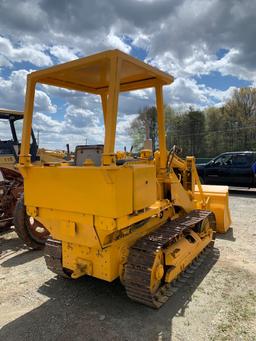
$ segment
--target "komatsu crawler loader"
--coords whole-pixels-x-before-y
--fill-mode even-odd
[[[45,260],[49,269],[59,275],[75,279],[85,275],[91,276],[110,282],[118,278],[122,281],[130,298],[158,309],[168,298],[171,292],[171,283],[201,254],[213,245],[215,231],[223,233],[229,228],[230,222],[227,187],[209,186],[201,186],[196,170],[194,157],[188,157],[184,161],[176,155],[175,148],[168,152],[165,138],[163,86],[173,83],[173,77],[128,55],[117,50],[111,50],[28,74],[25,107],[25,114],[19,168],[24,177],[24,196],[27,213],[42,223],[51,232],[45,248]],[[37,84],[45,84],[97,95],[101,101],[105,127],[104,145],[76,147],[74,164],[48,163],[37,165],[32,163],[29,153],[30,135],[34,103],[35,88]],[[122,160],[119,153],[118,161],[114,152],[119,93],[152,87],[155,92],[158,123],[159,150],[153,154],[150,149],[142,150],[139,158],[126,157]]]

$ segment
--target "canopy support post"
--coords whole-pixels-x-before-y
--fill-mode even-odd
[[[163,88],[162,84],[157,84],[155,88],[156,94],[156,105],[157,109],[158,129],[159,144],[160,154],[160,168],[163,173],[166,169],[167,153],[166,141],[165,122],[164,104],[163,99]]]
[[[110,60],[110,73],[109,90],[106,103],[107,104],[106,108],[105,121],[105,138],[103,158],[103,165],[108,165],[115,164],[115,156],[114,152],[115,144],[116,129],[118,106],[118,101],[120,86],[120,76],[121,58],[117,57],[112,57]],[[103,108],[104,111],[104,105]]]
[[[27,78],[27,84],[25,102],[24,114],[24,118],[22,134],[22,141],[20,155],[19,159],[19,163],[24,166],[28,166],[31,164],[30,145],[30,141],[32,125],[32,121],[34,106],[35,91],[36,83],[29,75]]]

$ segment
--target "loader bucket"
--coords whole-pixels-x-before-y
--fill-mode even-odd
[[[231,220],[229,206],[228,186],[206,185],[202,185],[203,193],[204,197],[208,203],[206,208],[210,210],[215,213],[216,221],[216,232],[221,233],[225,233],[229,228],[231,224]],[[196,185],[195,192],[195,199],[200,201],[201,197],[200,193]]]

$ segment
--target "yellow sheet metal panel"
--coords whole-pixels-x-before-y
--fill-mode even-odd
[[[63,266],[67,268],[72,270],[75,277],[79,277],[83,275],[88,275],[102,279],[110,282],[117,278],[119,273],[119,250],[116,248],[109,248],[102,250],[97,249],[93,248],[89,248],[81,245],[63,242],[62,246],[63,254]]]
[[[156,215],[147,221],[144,225],[119,239],[113,241],[111,245],[102,249],[99,247],[91,247],[88,242],[87,246],[84,242],[86,242],[86,233],[84,239],[80,237],[81,242],[65,239],[62,244],[63,248],[63,266],[74,271],[83,270],[83,274],[87,274],[110,282],[119,277],[121,268],[125,265],[128,254],[129,248],[136,240],[164,223],[170,217],[168,210],[164,210],[162,218]],[[88,267],[84,267],[90,264],[89,274],[88,272]],[[101,231],[97,230],[99,234]]]
[[[133,203],[134,211],[140,210],[146,208],[150,206],[157,200],[156,183],[156,170],[154,165],[145,165],[141,164],[139,165],[134,165],[133,168],[134,179],[133,186]]]
[[[61,167],[33,166],[28,169],[25,184],[25,204],[29,206],[48,208],[73,212],[77,212],[108,217],[119,217],[125,215],[131,214],[133,210],[132,186],[133,176],[132,168],[128,167],[110,167],[106,168],[100,167]]]
[[[36,219],[40,221],[49,231],[51,235],[54,239],[60,240],[90,247],[101,248],[100,243],[96,232],[94,226],[94,216],[81,213],[70,212],[44,208],[40,208],[37,212]],[[31,207],[27,207],[27,212],[30,213],[31,211]]]
[[[177,278],[182,271],[201,253],[204,248],[212,242],[212,231],[210,231],[204,238],[200,238],[198,234],[191,230],[189,233],[190,237],[195,241],[192,244],[189,240],[185,238],[180,239],[180,240],[166,249],[165,254],[166,265],[170,266],[166,273],[165,277],[165,281],[168,283]]]
[[[228,186],[206,185],[202,185],[203,194],[207,202],[208,199],[208,205],[207,209],[211,210],[215,214],[216,220],[216,231],[219,233],[225,233],[229,228],[231,224],[231,217],[229,208],[228,191]],[[196,185],[195,192],[195,199],[200,202],[200,194]]]

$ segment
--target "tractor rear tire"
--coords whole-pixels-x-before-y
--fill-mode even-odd
[[[26,208],[24,204],[24,197],[23,194],[17,202],[14,213],[14,224],[15,230],[17,234],[20,238],[30,249],[38,250],[44,248],[46,241],[49,236],[49,232],[45,229],[41,223],[31,217],[28,216],[26,212]]]

